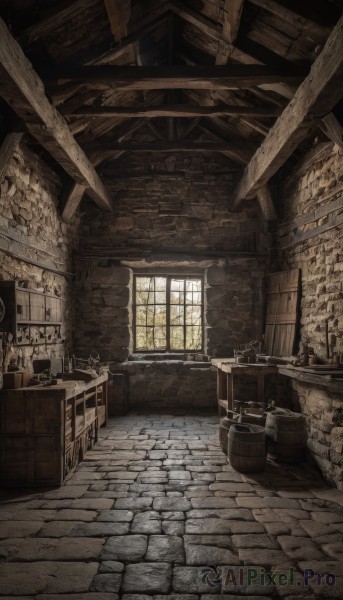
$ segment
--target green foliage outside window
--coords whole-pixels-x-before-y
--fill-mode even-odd
[[[135,276],[135,351],[197,351],[202,350],[203,330],[203,312],[202,308],[203,288],[202,279],[190,277],[160,276]]]

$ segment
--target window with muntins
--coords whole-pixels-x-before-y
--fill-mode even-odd
[[[156,352],[201,351],[203,347],[203,279],[199,277],[189,276],[161,275],[136,275],[134,293],[134,345],[135,351]]]

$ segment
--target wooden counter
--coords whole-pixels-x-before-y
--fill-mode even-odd
[[[64,381],[60,384],[49,386],[40,385],[13,390],[4,390],[0,392],[0,477],[1,485],[51,485],[60,484],[71,470],[82,460],[85,453],[97,440],[99,427],[107,422],[107,384],[108,374],[104,373],[90,382],[76,381]]]
[[[291,365],[279,365],[278,370],[280,374],[291,378],[301,382],[311,384],[317,386],[322,386],[326,388],[330,391],[337,392],[343,394],[343,369],[332,372],[333,371],[328,371],[323,374],[319,374],[309,368],[299,367],[295,367]],[[332,377],[334,373],[341,374],[341,378]]]
[[[265,399],[265,376],[271,374],[278,374],[278,366],[264,363],[252,363],[242,364],[236,363],[235,359],[231,358],[216,358],[211,360],[212,365],[217,368],[217,390],[218,410],[220,414],[228,410],[233,410],[234,392],[234,375],[245,375],[258,377],[258,402],[262,404],[266,404]]]

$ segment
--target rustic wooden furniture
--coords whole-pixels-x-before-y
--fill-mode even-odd
[[[61,342],[62,301],[60,297],[50,294],[18,286],[18,281],[0,281],[0,294],[5,306],[5,315],[1,325],[2,330],[13,334],[15,343],[20,346],[29,345],[52,344],[56,342]]]
[[[0,392],[0,481],[2,486],[43,485],[60,485],[69,472],[82,460],[85,453],[97,440],[99,427],[106,423],[107,413],[107,384],[108,374],[104,373],[90,382],[68,381],[52,386],[36,386],[12,390],[4,390]]]
[[[240,364],[236,364],[235,359],[215,358],[210,361],[217,369],[217,395],[219,415],[226,414],[227,410],[233,410],[234,406],[234,375],[254,376],[258,378],[258,402],[262,404],[266,405],[265,398],[265,375],[278,374],[278,369],[276,365],[271,365],[262,363]]]

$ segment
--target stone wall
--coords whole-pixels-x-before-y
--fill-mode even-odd
[[[300,332],[302,341],[307,340],[319,357],[326,358],[325,328],[325,320],[328,320],[330,357],[335,353],[343,356],[343,222],[342,214],[343,200],[343,150],[330,142],[316,146],[291,173],[281,190],[283,205],[283,218],[278,228],[279,253],[282,269],[301,268],[302,276],[301,319],[301,328]],[[325,478],[343,490],[342,470],[343,460],[343,396],[336,393],[330,393],[323,387],[300,383],[292,380],[288,385],[288,392],[295,410],[301,410],[306,416],[309,435],[308,443],[309,455],[321,470]]]
[[[326,387],[292,380],[287,382],[289,398],[292,402],[292,409],[301,412],[306,416],[308,436],[307,444],[309,461],[317,466],[327,481],[341,490],[343,489],[343,392],[331,391]]]
[[[55,173],[50,169],[31,151],[21,144],[12,159],[1,185],[0,212],[0,280],[24,280],[27,287],[55,294],[63,298],[63,314],[62,335],[65,339],[65,344],[30,346],[22,347],[20,352],[23,356],[26,366],[30,367],[32,359],[63,355],[72,349],[72,322],[73,318],[71,260],[72,250],[77,246],[79,218],[75,217],[72,224],[67,225],[61,221],[58,211],[58,202],[61,191],[61,183]],[[13,359],[18,355],[18,348],[13,347]]]
[[[192,409],[194,410],[208,408],[216,409],[217,404],[216,393],[216,370],[207,363],[196,363],[180,361],[165,360],[156,362],[148,361],[136,361],[113,365],[109,365],[113,369],[128,373],[129,391],[129,408],[142,411],[164,411],[175,407]]]
[[[330,143],[321,145],[307,156],[292,173],[282,188],[283,210],[283,218],[279,228],[280,259],[283,269],[300,268],[302,272],[301,325],[301,337],[304,342],[307,338],[317,354],[326,359],[325,334],[325,320],[328,319],[330,355],[334,353],[343,354],[343,220],[342,216],[343,196],[343,149]]]
[[[90,352],[98,352],[103,360],[122,362],[132,353],[132,290],[133,268],[186,270],[195,269],[204,275],[205,289],[205,352],[215,356],[232,356],[235,347],[261,335],[263,306],[263,280],[268,266],[267,238],[263,221],[256,202],[246,202],[242,212],[232,213],[228,208],[237,168],[225,157],[190,156],[181,153],[177,156],[128,155],[111,169],[104,169],[102,174],[114,200],[114,214],[106,215],[91,204],[86,208],[81,225],[81,249],[76,258],[76,271],[77,319],[75,331],[75,348],[78,356],[88,356]],[[169,362],[167,366],[155,363],[140,367],[132,366],[131,401],[136,405],[164,403],[162,405],[211,404],[215,403],[215,373],[209,369],[201,370],[184,369],[177,362]]]

